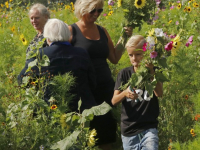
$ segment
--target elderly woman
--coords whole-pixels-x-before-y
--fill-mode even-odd
[[[75,7],[75,14],[79,20],[79,21],[69,26],[70,32],[71,30],[72,36],[70,42],[73,46],[77,47],[81,47],[87,50],[90,56],[93,65],[95,69],[96,79],[97,83],[97,87],[94,91],[94,97],[98,105],[105,101],[112,106],[111,101],[114,91],[114,81],[111,75],[111,72],[107,63],[107,58],[112,64],[117,64],[122,54],[122,50],[125,49],[118,44],[114,47],[113,43],[106,29],[94,23],[103,11],[104,0],[76,0]],[[91,124],[91,128],[95,128],[97,131],[97,139],[98,137],[97,143],[101,149],[108,150],[106,149],[111,149],[111,143],[115,142],[116,138],[116,121],[112,116],[111,112],[101,117],[95,117],[94,121]],[[127,33],[132,34],[132,30]]]
[[[94,99],[90,89],[93,89],[95,85],[95,80],[94,71],[92,67],[90,59],[87,51],[81,48],[75,48],[68,42],[70,37],[70,32],[67,25],[63,21],[56,19],[49,19],[45,26],[44,31],[44,36],[47,40],[47,43],[51,46],[39,49],[39,56],[47,55],[50,61],[50,65],[45,67],[43,65],[41,68],[41,73],[48,71],[51,75],[56,76],[54,75],[62,74],[61,75],[66,73],[71,72],[75,78],[76,83],[70,92],[71,94],[75,95],[75,96],[69,106],[72,111],[77,111],[78,106],[78,102],[81,98],[82,101],[81,110],[88,109],[97,104]],[[18,77],[18,79],[21,83],[22,77],[27,75],[29,73],[25,73],[28,68],[28,64],[36,59],[35,56],[34,58],[28,59],[24,68]],[[44,74],[40,74],[38,67],[32,67],[33,72],[35,73],[34,76],[40,77]],[[50,95],[51,91],[46,91],[44,97],[46,102],[48,102]]]
[[[28,53],[33,50],[37,48],[38,48],[38,46],[39,42],[40,42],[44,39],[43,34],[43,32],[44,26],[47,21],[50,17],[50,14],[48,10],[43,4],[38,3],[34,4],[30,9],[29,14],[30,21],[32,25],[37,32],[37,34],[34,38],[30,43],[26,51],[26,55],[28,60]],[[39,47],[39,48],[48,46],[45,40],[44,43],[40,46]]]

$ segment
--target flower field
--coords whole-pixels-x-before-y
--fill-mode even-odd
[[[122,27],[128,25],[133,27],[133,34],[141,34],[147,39],[147,43],[143,48],[146,52],[145,58],[156,66],[161,67],[162,77],[159,72],[156,79],[160,80],[164,82],[164,93],[163,97],[159,99],[160,110],[159,123],[159,150],[196,150],[200,149],[200,47],[200,0],[184,0],[180,1],[168,0],[164,1],[158,0],[105,0],[104,10],[96,23],[106,28],[115,44],[121,36],[124,38]],[[42,99],[42,87],[36,89],[36,84],[39,84],[39,80],[31,83],[29,90],[18,86],[17,77],[25,63],[26,53],[26,48],[36,33],[29,20],[28,13],[31,4],[13,0],[9,0],[0,4],[0,108],[0,150],[24,150],[31,149],[35,150],[52,149],[61,149],[61,150],[73,148],[88,149],[99,149],[94,146],[96,130],[89,130],[89,123],[93,118],[94,115],[100,115],[105,113],[112,108],[104,104],[81,113],[74,112],[66,113],[62,111],[67,109],[67,102],[64,100],[66,96],[70,101],[71,95],[67,92],[74,83],[73,77],[69,74],[62,76],[55,77],[52,82],[52,86],[55,90],[55,96],[50,100],[51,104],[49,107]],[[48,3],[51,18],[57,18],[62,20],[68,24],[72,24],[78,20],[74,14],[74,3]],[[109,64],[114,79],[116,79],[117,74],[121,69],[131,65],[127,53],[125,52],[117,65]],[[122,150],[119,122],[120,124],[120,106],[113,108],[113,113],[118,121],[117,142],[112,145],[114,150]],[[54,98],[61,101],[56,104]],[[99,108],[105,111],[98,112]],[[79,101],[79,108],[82,102]],[[155,5],[146,5],[152,3]]]

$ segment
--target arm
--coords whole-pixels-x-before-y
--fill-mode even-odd
[[[154,94],[158,97],[162,97],[163,93],[163,84],[161,82],[157,82],[156,86],[154,90]],[[150,74],[154,75],[155,73],[154,69],[152,68],[154,67],[153,64],[148,64],[146,65],[150,70]],[[154,78],[150,79],[153,80],[153,79]]]
[[[118,104],[123,101],[126,97],[130,99],[134,100],[138,98],[138,94],[134,93],[130,91],[129,86],[127,89],[121,92],[120,90],[115,90],[114,93],[113,97],[111,101],[114,106]]]
[[[122,51],[125,50],[123,48],[119,50],[116,49],[117,45],[118,47],[119,41],[118,43],[114,48],[114,46],[109,34],[108,33],[106,29],[104,27],[104,30],[108,38],[108,44],[109,50],[109,54],[108,58],[111,63],[116,64],[117,64],[120,59],[122,55]]]
[[[109,34],[105,28],[103,28],[108,38],[108,40],[109,54],[108,58],[111,63],[116,64],[117,64],[121,57],[124,50],[124,47],[120,44],[121,40],[121,39],[119,40],[115,47],[114,46]],[[132,34],[132,27],[124,27],[125,33],[128,34],[126,35],[130,37]]]
[[[71,26],[68,26],[68,28],[70,31],[71,35],[69,41],[71,43],[73,37],[73,33],[72,28]]]

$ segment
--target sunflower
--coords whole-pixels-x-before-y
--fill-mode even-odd
[[[195,2],[194,4],[193,2],[193,7],[199,7],[199,5]]]
[[[9,8],[9,4],[7,0],[5,3],[6,8]]]
[[[188,2],[190,3],[194,0],[190,0]]]
[[[27,45],[28,43],[23,34],[20,35],[20,40],[22,41],[23,45]]]
[[[112,15],[113,13],[113,11],[110,11],[108,14],[108,16]]]
[[[187,7],[185,7],[184,10],[185,13],[187,11]]]
[[[15,27],[14,25],[11,29],[12,32],[15,32]]]
[[[187,7],[187,11],[190,12],[191,12],[191,7]]]
[[[168,150],[172,150],[172,146],[170,146],[169,145]]]
[[[52,105],[51,108],[53,110],[57,109],[57,105]]]
[[[171,19],[168,23],[170,24],[172,21]]]
[[[122,0],[118,0],[117,4],[119,8],[120,7],[121,7],[122,4]]]
[[[137,9],[141,9],[145,6],[146,0],[135,0],[135,4],[133,5],[135,5]]]
[[[93,147],[95,145],[96,139],[93,137],[97,135],[96,130],[94,128],[90,133],[89,138],[87,144],[89,147]]]
[[[70,127],[70,126],[66,124],[66,122],[67,114],[63,114],[62,116],[61,114],[60,121],[62,128],[66,128],[69,129]]]
[[[180,9],[182,5],[181,4],[180,2],[177,7],[179,9]]]
[[[176,54],[176,52],[179,48],[181,44],[180,40],[180,36],[178,35],[172,40],[173,42],[173,46],[172,44],[173,47],[171,51],[172,52],[172,56],[175,56]]]
[[[71,9],[70,5],[65,5],[65,10],[70,9]]]
[[[195,134],[194,129],[191,129],[190,132],[193,137],[195,136]]]

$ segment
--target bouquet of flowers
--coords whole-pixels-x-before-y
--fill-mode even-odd
[[[169,69],[167,63],[167,58],[172,54],[174,54],[179,47],[181,43],[180,42],[180,38],[179,34],[174,36],[175,37],[171,38],[163,32],[163,30],[159,28],[152,28],[154,29],[150,30],[146,39],[147,42],[143,44],[144,57],[139,68],[135,74],[132,74],[132,76],[128,84],[129,84],[131,89],[135,87],[147,90],[150,96],[152,97],[153,95],[153,91],[155,87],[157,82],[163,82],[168,81],[168,80],[170,76]],[[149,70],[146,66],[146,64],[150,64],[150,63],[154,65],[155,69],[155,73],[154,75],[150,74]]]
[[[144,22],[146,22],[150,20],[150,15],[154,13],[154,8],[156,7],[156,3],[155,0],[118,0],[118,7],[122,7],[124,14],[125,22],[124,20],[123,27],[132,27],[134,29],[135,27],[139,27],[140,30],[143,23]],[[121,42],[124,47],[127,41],[128,37],[124,31],[124,28],[122,30]]]

